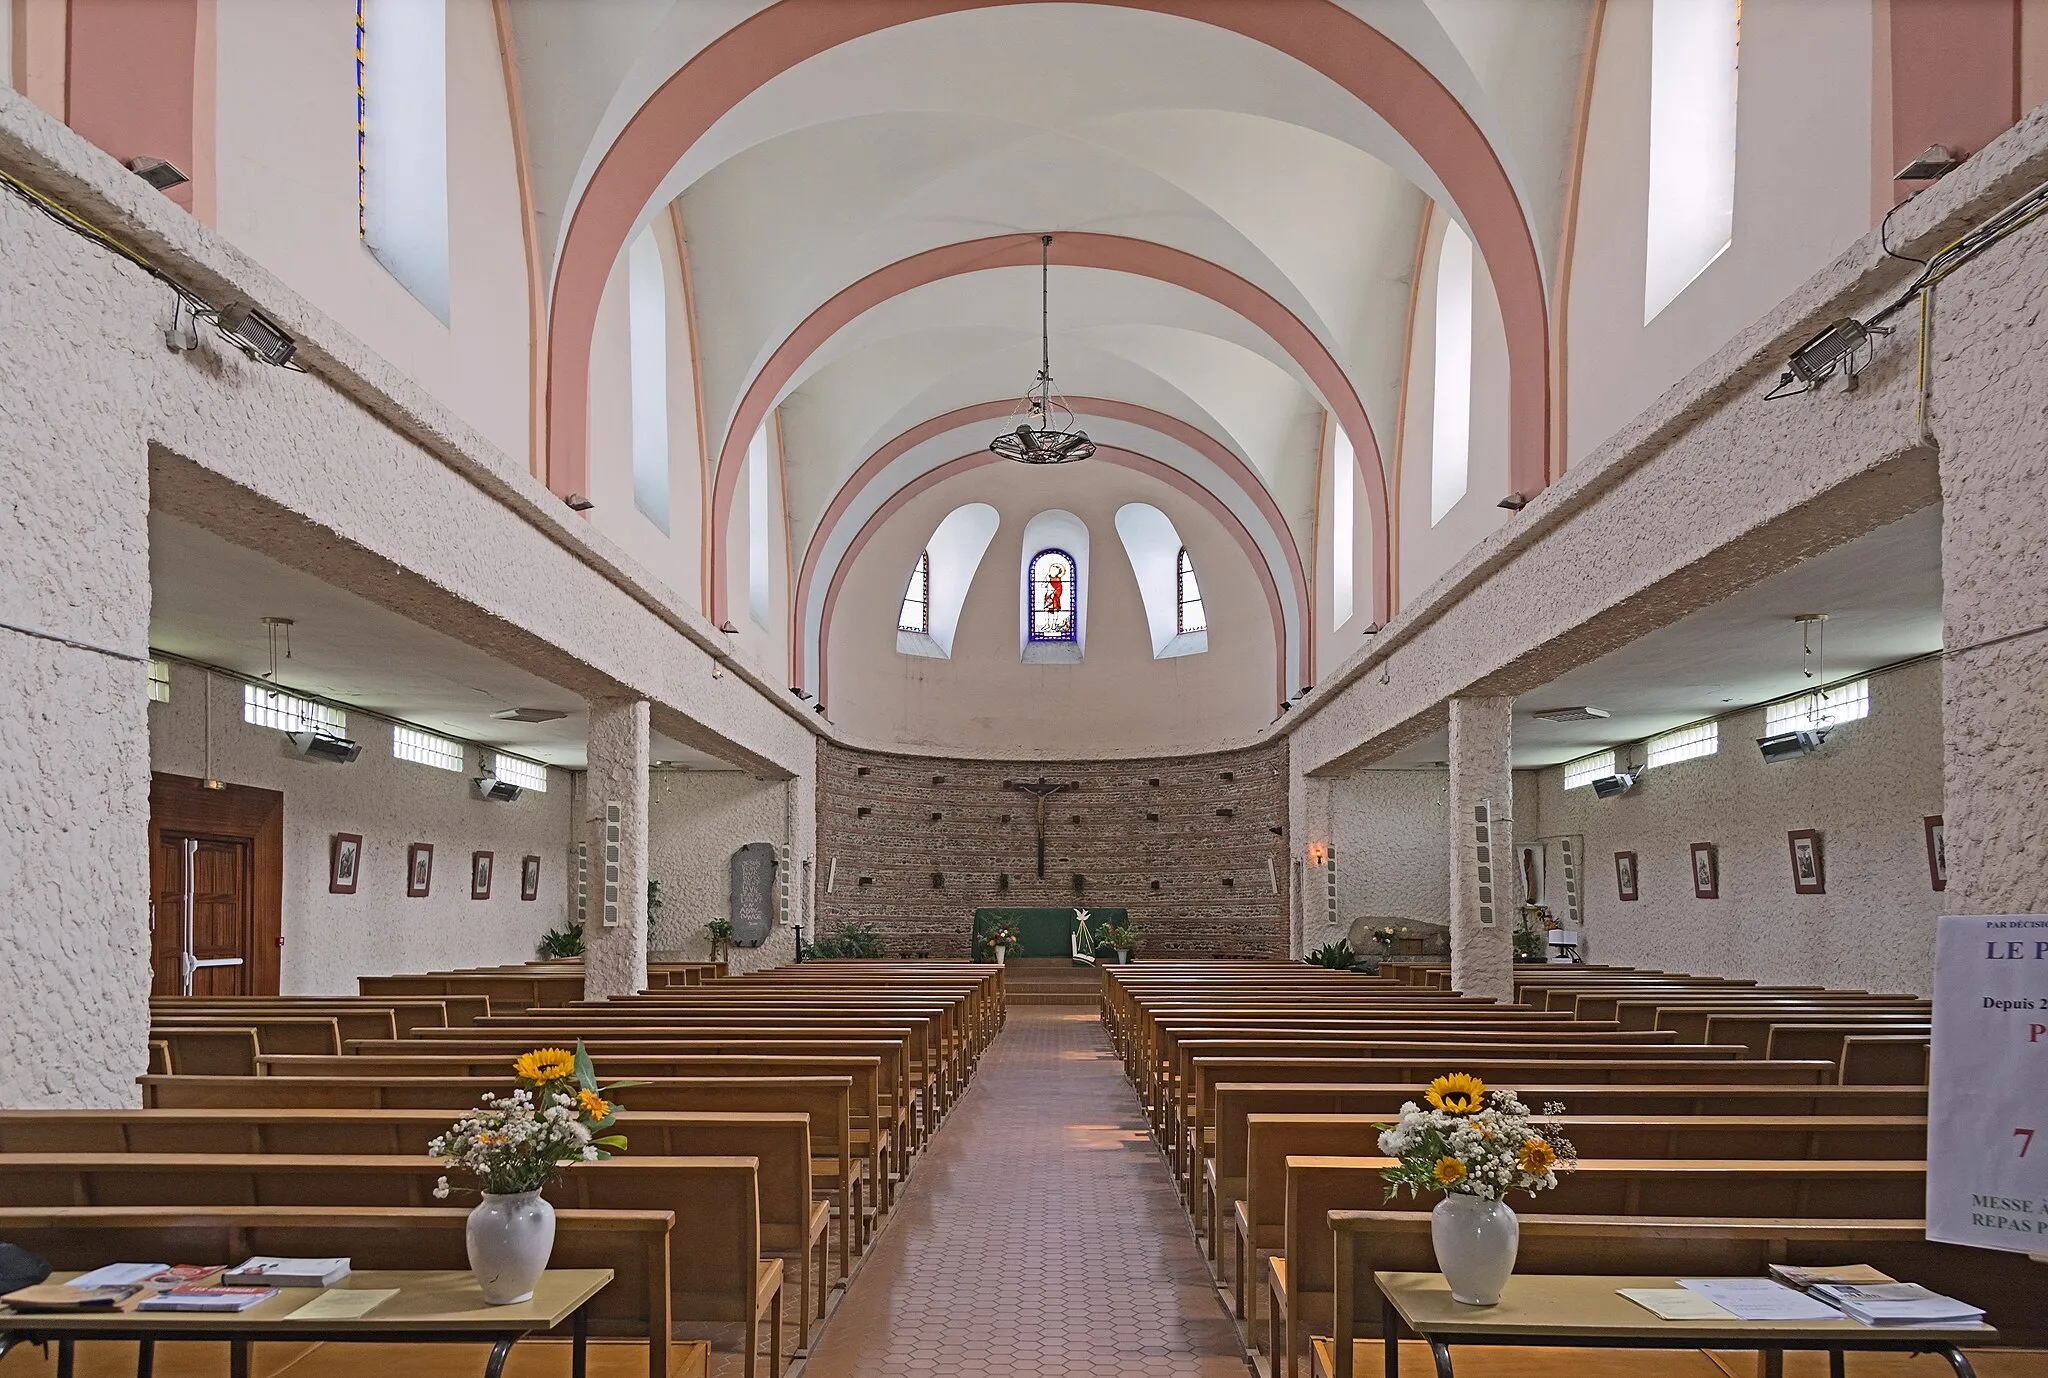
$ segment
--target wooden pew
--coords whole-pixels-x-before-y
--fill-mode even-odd
[[[620,1158],[568,1171],[546,1194],[560,1210],[666,1210],[688,1223],[687,1235],[673,1240],[668,1269],[672,1319],[679,1322],[744,1322],[746,1335],[745,1372],[753,1378],[762,1315],[770,1320],[770,1378],[780,1372],[783,1264],[763,1257],[756,1189],[757,1163],[753,1158]],[[220,1205],[424,1207],[442,1170],[436,1159],[390,1156],[155,1154],[0,1154],[0,1207]]]
[[[293,1257],[348,1256],[357,1270],[466,1270],[466,1208],[158,1205],[154,1206],[0,1207],[0,1236],[64,1270],[86,1270],[116,1259],[164,1259],[232,1263],[255,1253]],[[590,1304],[591,1368],[594,1378],[623,1378],[638,1373],[657,1378],[702,1371],[701,1345],[671,1338],[670,1233],[675,1220],[673,1211],[565,1210],[557,1212],[553,1268],[610,1268],[616,1277]],[[342,1347],[347,1372],[375,1362],[374,1352]],[[294,1361],[293,1373],[324,1372],[324,1353]]]
[[[640,1115],[674,1112],[796,1112],[808,1115],[814,1155],[813,1184],[830,1195],[840,1222],[840,1278],[850,1276],[852,1256],[863,1248],[868,1233],[866,1204],[870,1143],[851,1128],[852,1077],[655,1078],[631,1090],[632,1107],[620,1113],[629,1131]],[[280,1111],[363,1110],[431,1110],[446,1118],[475,1106],[483,1096],[508,1089],[504,1077],[375,1079],[296,1077],[187,1077],[150,1075],[140,1079],[145,1113],[253,1114]]]
[[[46,1110],[0,1111],[0,1154],[120,1153],[257,1155],[262,1154],[426,1157],[432,1140],[450,1127],[450,1112],[435,1110],[376,1110],[221,1109],[204,1111]],[[827,1203],[813,1200],[810,1118],[802,1113],[620,1112],[617,1131],[627,1135],[632,1154],[663,1158],[757,1158],[762,1237],[766,1251],[792,1257],[799,1282],[799,1348],[808,1348],[812,1307],[821,1318],[827,1291]]]
[[[335,1055],[342,1051],[339,1019],[332,1017],[271,1016],[242,1012],[197,1020],[155,1015],[151,1016],[151,1034],[172,1041],[175,1050],[182,1034],[208,1034],[231,1028],[246,1030],[254,1035],[259,1055]]]
[[[1874,1218],[1896,1220],[1915,1218],[1925,1197],[1924,1162],[1809,1161],[1585,1160],[1539,1200],[1546,1215],[1642,1215],[1755,1220]],[[1288,1158],[1283,1249],[1266,1263],[1267,1335],[1276,1378],[1293,1374],[1292,1363],[1305,1352],[1309,1330],[1330,1326],[1334,1303],[1334,1248],[1326,1219],[1331,1211],[1380,1207],[1384,1198],[1383,1173],[1394,1161],[1383,1157],[1315,1156]],[[1417,1213],[1427,1214],[1427,1202],[1416,1204]]]
[[[451,1027],[473,1023],[488,1012],[488,998],[477,996],[397,997],[329,996],[221,995],[213,996],[151,996],[151,1013],[182,1015],[253,1010],[259,1012],[324,1014],[366,1010],[390,1010],[396,1035],[404,1036],[419,1027]]]
[[[2009,1281],[2013,1266],[1986,1251],[1929,1243],[1921,1220],[1726,1221],[1676,1217],[1567,1216],[1523,1213],[1516,1272],[1527,1274],[1581,1274],[1594,1270],[1613,1275],[1686,1276],[1762,1276],[1771,1262],[1825,1265],[1866,1261],[1903,1280],[1920,1281],[1990,1308],[1986,1320],[1999,1328],[2001,1344],[2038,1344],[2048,1337],[2048,1314]],[[1375,1271],[1436,1271],[1428,1215],[1419,1212],[1332,1211],[1327,1220],[1333,1238],[1334,1292],[1328,1335],[1313,1339],[1315,1378],[1349,1378],[1381,1371],[1381,1300],[1371,1278]]]

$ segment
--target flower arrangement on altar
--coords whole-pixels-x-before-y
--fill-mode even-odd
[[[1530,1109],[1511,1090],[1488,1090],[1481,1078],[1455,1072],[1434,1079],[1426,1094],[1429,1109],[1411,1101],[1403,1104],[1397,1124],[1380,1128],[1379,1145],[1382,1153],[1400,1161],[1384,1173],[1389,1201],[1405,1188],[1418,1197],[1426,1190],[1501,1202],[1511,1190],[1537,1192],[1557,1186],[1559,1172],[1577,1165],[1577,1149],[1553,1127],[1532,1125]],[[1545,1115],[1563,1114],[1562,1104],[1545,1104]]]
[[[486,1094],[481,1103],[429,1144],[429,1153],[442,1159],[446,1166],[476,1178],[487,1196],[540,1191],[554,1181],[563,1167],[601,1160],[627,1148],[625,1136],[604,1133],[614,1125],[619,1107],[609,1096],[632,1082],[600,1087],[588,1054],[579,1040],[574,1050],[544,1047],[521,1055],[512,1065],[520,1086],[504,1096]],[[447,1176],[441,1176],[432,1194],[445,1199],[452,1190]]]
[[[984,941],[992,947],[1007,947],[1021,943],[1021,937],[1015,928],[1008,924],[1001,924],[989,930],[984,936]]]

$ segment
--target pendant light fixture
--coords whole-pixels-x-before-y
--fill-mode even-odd
[[[1074,414],[1053,387],[1049,356],[1049,251],[1052,235],[1041,235],[1041,368],[1033,385],[1025,392],[1013,417],[1014,428],[995,437],[987,449],[1002,457],[1026,464],[1049,465],[1077,462],[1093,456],[1096,448],[1085,432],[1076,427]]]

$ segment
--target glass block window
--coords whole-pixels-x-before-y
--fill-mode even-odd
[[[930,627],[930,556],[928,551],[921,552],[913,569],[899,612],[898,630],[928,635]]]
[[[1189,551],[1183,546],[1178,553],[1177,566],[1177,597],[1176,632],[1180,634],[1206,630],[1206,616],[1202,598]]]
[[[1589,786],[1594,780],[1615,774],[1615,752],[1609,750],[1568,763],[1565,767],[1563,786],[1567,789]]]
[[[451,771],[462,771],[465,763],[462,745],[457,741],[411,727],[396,725],[393,730],[393,754],[395,758]]]
[[[1867,717],[1869,712],[1869,685],[1866,679],[1841,684],[1792,699],[1768,705],[1765,710],[1765,729],[1767,735],[1803,730],[1822,730]]]
[[[332,735],[345,734],[346,718],[342,710],[256,684],[244,684],[244,721],[249,724],[285,732],[316,731]]]
[[[1078,642],[1078,584],[1077,565],[1071,553],[1055,548],[1048,548],[1034,555],[1028,568],[1029,639],[1034,642]]]
[[[1682,728],[1653,737],[1647,744],[1647,766],[1653,768],[1714,754],[1718,751],[1718,722],[1708,722]]]
[[[152,659],[148,663],[148,690],[150,702],[168,702],[170,697],[170,673],[168,661]]]
[[[545,792],[547,788],[547,771],[546,766],[500,752],[494,753],[492,771],[495,778],[531,791]]]

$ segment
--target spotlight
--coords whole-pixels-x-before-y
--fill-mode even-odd
[[[513,802],[520,798],[523,792],[522,787],[488,775],[474,778],[473,783],[480,798],[498,802]]]
[[[581,493],[572,493],[565,496],[563,500],[571,510],[579,512],[591,510],[595,505],[593,501]]]
[[[799,687],[791,686],[791,693],[801,701],[807,701],[812,697],[809,692]]]
[[[361,750],[360,744],[352,740],[313,731],[286,733],[288,741],[299,755],[340,764],[351,763],[359,757]]]
[[[274,366],[283,366],[291,362],[296,350],[296,340],[251,304],[237,303],[221,310],[216,317],[216,324],[253,359]]]
[[[1496,503],[1498,508],[1518,512],[1526,506],[1529,499],[1520,492],[1510,492]]]
[[[1756,739],[1759,749],[1766,763],[1801,758],[1814,752],[1826,739],[1826,730],[1802,729]]]
[[[1850,361],[1855,351],[1868,343],[1871,331],[1854,318],[1845,318],[1827,327],[1793,352],[1788,364],[1790,372],[1803,383],[1812,386],[1830,376],[1846,361]]]
[[[167,160],[148,156],[139,156],[127,160],[125,166],[158,191],[165,192],[192,180],[186,173]]]
[[[730,635],[736,635],[739,629],[730,619],[720,623],[718,629],[723,633]]]
[[[1944,176],[1959,166],[1962,159],[1955,151],[1941,144],[1931,144],[1895,174],[1894,181],[1932,181]]]
[[[1637,778],[1634,772],[1619,772],[1613,775],[1597,778],[1590,783],[1596,796],[1603,799],[1616,797],[1632,790]]]

